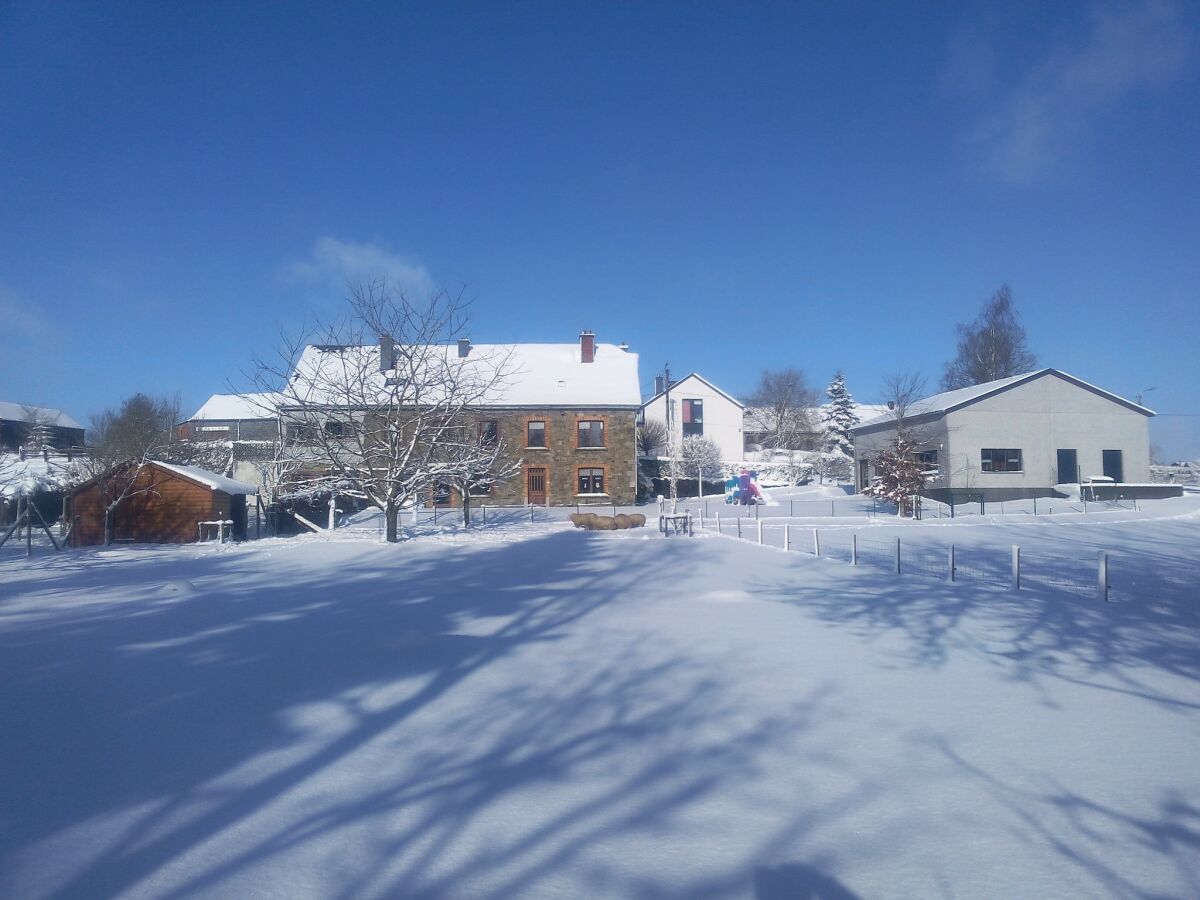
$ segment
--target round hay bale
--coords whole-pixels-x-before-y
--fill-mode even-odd
[[[632,526],[632,522],[630,516],[625,514],[619,514],[613,517],[614,525],[616,529],[627,529]]]

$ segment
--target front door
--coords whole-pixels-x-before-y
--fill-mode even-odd
[[[532,505],[546,505],[546,491],[547,469],[543,467],[531,467],[526,470],[527,486],[527,501]]]
[[[1079,479],[1078,474],[1077,453],[1076,449],[1057,449],[1057,483],[1078,483]]]
[[[1102,450],[1103,468],[1103,474],[1107,477],[1112,478],[1115,483],[1123,483],[1123,462],[1121,450]]]
[[[859,462],[859,483],[858,487],[860,492],[864,489],[869,486],[869,459],[861,459]]]

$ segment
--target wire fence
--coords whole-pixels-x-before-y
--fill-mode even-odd
[[[688,511],[695,515],[713,516],[719,512],[722,516],[758,519],[783,518],[872,518],[897,515],[897,505],[887,501],[860,495],[826,499],[783,499],[766,504],[748,505],[731,504],[719,495],[711,498],[689,498],[664,502],[679,512]],[[1124,498],[1097,501],[1045,497],[1003,501],[976,500],[951,504],[922,497],[917,505],[916,519],[951,519],[985,516],[1037,517],[1071,515],[1084,515],[1121,510],[1139,511],[1137,500]]]
[[[1113,588],[1109,574],[1110,552],[1056,554],[1017,545],[1006,548],[930,544],[924,541],[906,541],[902,538],[864,537],[853,529],[839,528],[822,529],[744,517],[713,516],[696,518],[697,528],[791,552],[799,552],[848,564],[889,571],[898,576],[914,576],[950,582],[969,582],[1021,590],[1044,588],[1107,600],[1112,599]]]

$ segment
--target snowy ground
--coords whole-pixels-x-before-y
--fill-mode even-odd
[[[1005,550],[1018,533],[1050,553],[1117,550],[1138,582],[1113,604],[1042,586],[1019,593],[981,582],[947,583],[704,535],[666,539],[647,530],[588,534],[557,523],[496,523],[469,533],[445,523],[400,546],[379,545],[372,522],[336,534],[226,546],[40,552],[30,564],[10,545],[0,552],[0,897],[321,897],[953,898],[1200,896],[1200,499],[1188,497],[1101,517],[1014,522],[845,523],[864,534]]]

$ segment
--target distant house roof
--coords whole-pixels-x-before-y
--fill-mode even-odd
[[[680,379],[672,381],[668,389],[657,393],[640,405],[644,407],[661,397],[669,391],[674,390],[688,380],[694,378],[702,382],[711,389],[727,399],[732,403],[741,408],[745,408],[745,405],[729,394],[716,386],[711,382],[696,372],[692,372]]]
[[[275,393],[249,393],[245,394],[214,394],[186,421],[211,420],[250,420],[275,418],[280,396]]]
[[[1089,383],[1067,373],[1051,368],[1044,368],[1032,372],[941,393],[917,401],[907,408],[906,418],[932,418],[961,408],[1022,384],[1047,376],[1054,376],[1148,416],[1155,415],[1154,411]],[[861,423],[852,430],[856,431],[888,425],[895,421],[895,412],[887,411],[880,415]]]
[[[641,405],[637,355],[612,344],[595,343],[593,363],[582,363],[579,344],[472,344],[466,357],[460,357],[457,344],[439,345],[423,360],[428,372],[423,394],[435,403],[447,377],[456,380],[490,385],[472,405],[490,407],[564,406],[571,407],[624,407],[635,409]],[[385,402],[390,393],[388,382],[395,373],[381,372],[379,346],[309,346],[304,350],[292,375],[288,392],[310,403],[344,406],[365,392],[378,391],[378,402]],[[364,390],[341,388],[348,378],[364,378]],[[295,405],[295,398],[287,397],[279,404],[284,408]]]
[[[29,406],[0,400],[0,419],[18,422],[29,422],[27,411],[32,411],[37,415],[47,424],[60,427],[83,430],[83,426],[59,409]]]
[[[773,426],[773,414],[770,409],[763,407],[746,407],[744,414],[744,430],[752,433],[769,431]],[[886,412],[888,408],[883,404],[855,404],[851,405],[855,413],[861,420],[874,418]],[[823,429],[824,416],[829,407],[829,403],[819,406],[806,409],[807,414],[818,429]]]

